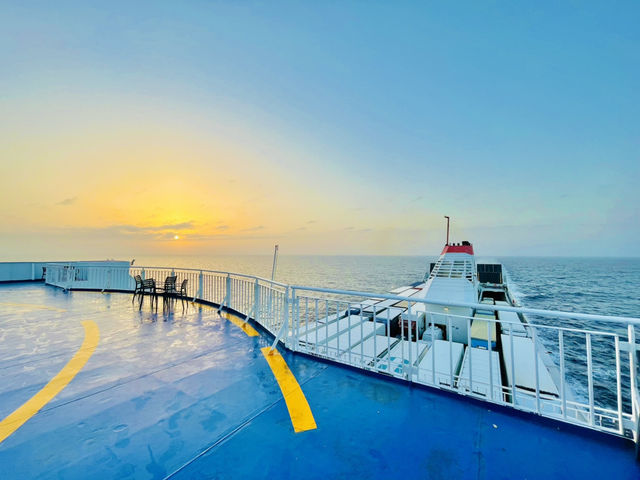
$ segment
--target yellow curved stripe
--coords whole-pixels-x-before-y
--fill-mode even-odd
[[[37,393],[29,400],[0,422],[0,443],[2,442],[19,428],[41,409],[68,385],[76,375],[84,366],[94,352],[99,342],[99,329],[95,322],[91,321],[82,321],[85,332],[85,338],[80,348],[72,358],[54,378],[50,381]]]
[[[9,302],[0,302],[0,305],[9,306],[21,307],[26,308],[46,310],[51,310],[61,312],[66,312],[66,309],[64,309],[53,307],[41,305],[31,304],[13,303]]]
[[[252,337],[259,336],[259,334],[248,322],[244,322],[235,316],[227,312],[223,312],[222,315],[235,325],[242,329],[248,336]]]
[[[295,432],[297,433],[317,428],[313,415],[305,396],[295,377],[287,365],[284,359],[278,351],[269,347],[264,347],[261,350],[271,369],[283,394]]]
[[[317,426],[309,405],[304,394],[295,377],[289,368],[284,359],[278,351],[269,347],[264,347],[261,350],[283,394],[295,433],[316,429]],[[260,335],[250,324],[227,312],[223,312],[221,315],[243,330],[247,335],[253,337]]]
[[[243,330],[248,336],[252,337],[259,336],[259,333],[247,322],[242,321],[242,320],[230,313],[226,312],[221,312],[220,315],[228,320]],[[199,304],[198,306],[215,310],[217,310],[217,307],[213,307],[209,305],[203,304]]]

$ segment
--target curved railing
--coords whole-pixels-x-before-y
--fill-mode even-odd
[[[46,283],[63,288],[76,290],[133,291],[135,287],[135,276],[139,275],[144,279],[154,278],[160,287],[166,276],[178,276],[178,284],[187,279],[187,293],[191,300],[205,302],[231,310],[250,318],[257,322],[274,335],[278,334],[284,322],[288,286],[278,282],[250,275],[226,272],[185,268],[132,266],[85,266],[81,264],[47,264]]]
[[[69,264],[47,264],[46,283],[67,289],[133,291],[135,274],[161,282],[169,275],[178,275],[178,282],[187,279],[187,293],[192,300],[209,303],[253,320],[269,332],[288,349],[340,363],[449,391],[632,439],[637,443],[639,435],[640,395],[638,395],[635,326],[640,326],[640,319],[541,310],[528,308],[452,302],[442,303],[406,296],[288,285],[255,276],[218,271],[164,267],[112,266],[88,266]],[[476,359],[470,349],[462,349],[452,341],[452,334],[458,326],[466,327],[466,345],[472,345],[472,316],[460,313],[460,308],[515,312],[524,323],[486,319],[486,358]],[[516,377],[522,364],[531,368],[529,380]],[[493,331],[502,352],[502,361],[489,342]],[[393,318],[384,305],[404,308],[404,313]],[[390,335],[392,320],[399,320],[399,339]],[[438,340],[437,324],[446,330],[447,341]],[[428,305],[444,306],[440,313],[429,311]],[[419,331],[417,319],[423,319],[425,330]],[[524,314],[537,321],[527,323]],[[443,353],[436,359],[438,344]],[[605,371],[609,378],[593,373]],[[524,340],[518,329],[532,342]],[[372,308],[374,298],[379,302]]]

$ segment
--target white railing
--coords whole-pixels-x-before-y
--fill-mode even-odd
[[[168,276],[177,276],[177,285],[181,284],[183,280],[187,280],[187,294],[191,299],[210,303],[228,310],[232,310],[256,321],[275,336],[280,332],[288,315],[288,287],[284,284],[254,276],[209,270],[185,269],[166,267],[88,266],[70,263],[66,264],[57,263],[47,265],[46,283],[69,290],[133,291],[135,287],[135,276],[140,275],[142,279],[154,278],[160,288]]]
[[[37,281],[43,279],[43,267],[47,264],[44,262],[0,262],[0,283],[5,282]]]
[[[134,275],[154,279],[161,284],[167,276],[177,275],[179,283],[186,278],[188,295],[195,301],[207,302],[235,312],[258,323],[289,349],[412,382],[450,391],[632,439],[637,443],[639,439],[640,396],[638,392],[635,327],[640,325],[640,319],[539,310],[528,308],[452,302],[444,303],[394,295],[287,285],[258,277],[217,271],[163,267],[86,266],[69,264],[47,264],[47,283],[67,289],[84,289],[132,291],[135,284]],[[507,321],[488,315],[479,319],[461,311],[515,312],[518,321]],[[457,332],[467,332],[462,342],[452,341]],[[607,325],[607,329],[591,328],[591,325]],[[524,315],[537,319],[535,323],[526,321]],[[581,328],[571,322],[583,322]]]
[[[288,345],[291,349],[373,371],[381,372],[405,380],[455,392],[622,436],[637,438],[638,413],[634,325],[640,325],[640,319],[580,314],[481,304],[427,302],[411,297],[317,288],[292,286],[294,324]],[[517,323],[488,318],[480,319],[484,331],[473,332],[472,322],[479,320],[470,316],[429,311],[430,306],[535,315],[550,320],[552,324]],[[606,322],[612,325],[611,330],[562,326],[558,319],[588,322]],[[383,307],[401,304],[407,310],[403,316],[382,307],[379,314],[368,299],[389,300]],[[480,347],[471,351],[453,340],[452,331],[462,325],[467,333],[464,344]],[[615,372],[613,382],[603,387],[601,378],[594,374],[594,364],[603,369]],[[532,371],[521,379],[523,361]],[[555,353],[559,366],[552,360],[549,350]],[[504,382],[499,379],[504,370],[507,377]],[[594,345],[598,345],[598,356],[594,357]],[[569,353],[566,345],[570,342],[572,347]],[[497,352],[498,347],[503,353],[502,359]],[[474,378],[474,361],[478,372]],[[424,326],[418,328],[420,317]]]

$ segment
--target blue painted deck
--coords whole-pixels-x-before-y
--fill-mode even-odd
[[[94,320],[102,333],[97,350],[77,377],[51,402],[0,445],[1,478],[6,479],[43,478],[297,478],[507,478],[597,478],[636,479],[640,477],[631,442],[505,410],[444,393],[411,386],[283,351],[283,356],[303,389],[319,428],[295,435],[282,394],[259,348],[270,344],[268,336],[251,337],[210,308],[190,307],[184,315],[179,306],[169,318],[151,313],[147,302],[140,312],[127,295],[64,291],[39,284],[7,284],[0,287],[0,421],[42,388],[70,359],[83,341],[82,320]],[[59,310],[34,308],[35,304]]]

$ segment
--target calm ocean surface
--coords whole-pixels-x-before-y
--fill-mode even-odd
[[[521,304],[526,307],[611,315],[640,317],[640,258],[566,258],[518,257],[488,258],[477,257],[477,263],[501,262],[508,271],[511,287]],[[423,279],[430,263],[435,261],[438,257],[386,256],[283,256],[279,257],[276,280],[284,283],[332,288],[347,289],[381,293]],[[269,278],[271,274],[272,256],[172,256],[136,258],[136,265],[165,266],[218,270],[249,274]]]
[[[514,257],[492,258],[477,257],[477,263],[502,263],[506,268],[512,292],[523,307],[640,318],[640,258],[570,258]],[[283,255],[279,257],[276,280],[284,283],[380,293],[421,280],[436,257],[388,256],[289,256]],[[249,274],[271,278],[272,256],[198,256],[152,257],[136,258],[136,265],[207,269]],[[615,368],[614,351],[612,342],[594,338],[592,343],[594,362],[594,387],[596,403],[605,406],[615,406]],[[565,335],[567,377],[578,397],[585,399],[587,395],[584,380],[586,376],[586,349],[584,335]],[[614,330],[626,336],[626,327],[563,320],[560,324],[580,328]],[[559,361],[557,335],[541,333],[543,343],[558,365]],[[529,317],[532,323],[557,325],[559,320]],[[628,385],[628,377],[623,376],[623,384]]]

